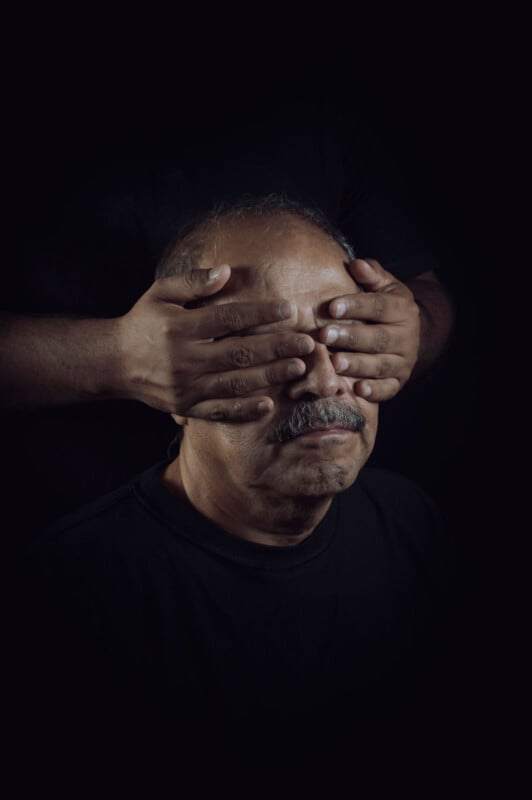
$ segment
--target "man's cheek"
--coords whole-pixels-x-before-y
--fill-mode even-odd
[[[259,449],[263,447],[269,426],[266,424],[259,424],[253,421],[248,422],[243,421],[224,425],[223,435],[225,440],[230,447],[240,452],[259,454]]]

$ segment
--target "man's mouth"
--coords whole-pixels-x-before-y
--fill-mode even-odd
[[[325,399],[312,402],[303,401],[294,406],[291,412],[277,423],[272,430],[268,438],[269,441],[283,443],[302,436],[316,435],[339,434],[347,431],[360,432],[365,426],[366,420],[359,410],[335,399]]]
[[[296,438],[303,436],[315,434],[321,434],[328,433],[330,434],[347,432],[351,430],[350,429],[338,424],[330,424],[332,425],[322,426],[310,427],[303,430]]]

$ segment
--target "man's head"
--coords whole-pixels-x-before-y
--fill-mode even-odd
[[[255,422],[231,423],[175,417],[184,430],[180,456],[199,481],[218,481],[226,496],[245,497],[251,491],[260,492],[272,502],[282,502],[282,498],[329,497],[351,485],[373,449],[377,424],[377,406],[354,395],[354,379],[337,374],[330,359],[331,350],[317,340],[314,351],[303,359],[308,367],[302,377],[284,385],[272,387],[268,392],[275,404],[272,412]],[[189,269],[231,264],[231,278],[222,292],[209,299],[210,303],[223,304],[235,301],[290,300],[298,310],[295,316],[277,323],[255,328],[247,333],[295,330],[315,337],[320,327],[329,321],[328,304],[334,297],[358,290],[345,266],[355,255],[348,243],[320,214],[281,199],[268,199],[216,212],[195,226],[167,252],[158,270],[158,278]]]

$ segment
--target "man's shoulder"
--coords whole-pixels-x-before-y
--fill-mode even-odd
[[[149,538],[151,528],[156,522],[138,496],[138,485],[143,475],[139,475],[132,478],[118,488],[97,498],[52,522],[35,534],[26,551],[26,555],[31,558],[51,554],[84,558],[91,552],[115,551],[125,543],[134,551],[136,544]]]
[[[347,505],[364,503],[366,508],[371,508],[382,523],[386,522],[388,526],[403,530],[409,535],[417,532],[434,534],[436,530],[443,530],[447,527],[445,518],[440,508],[428,491],[418,483],[407,476],[384,469],[366,467],[360,473],[354,486],[344,494]]]
[[[105,522],[127,511],[129,506],[136,506],[134,487],[134,481],[128,481],[127,483],[85,504],[79,508],[64,515],[47,525],[42,532],[42,539],[60,537],[68,532],[85,529],[99,529],[107,523]]]
[[[447,517],[426,489],[410,478],[384,469],[367,468],[362,470],[353,488],[358,487],[358,500],[354,494],[347,498],[347,508],[344,516],[349,520],[351,509],[354,517],[357,506],[364,505],[363,519],[367,521],[372,520],[375,533],[379,531],[382,536],[402,549],[406,548],[415,559],[428,560],[438,564],[438,570],[446,568],[455,570],[456,555],[454,538]]]

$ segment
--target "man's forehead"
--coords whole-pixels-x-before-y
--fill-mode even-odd
[[[202,266],[214,266],[228,263],[232,270],[231,279],[217,298],[217,303],[239,300],[253,301],[272,299],[296,299],[305,295],[307,303],[311,302],[316,306],[341,294],[359,291],[347,270],[348,255],[331,236],[314,225],[298,218],[281,216],[237,221],[220,227],[211,238],[203,254]]]

